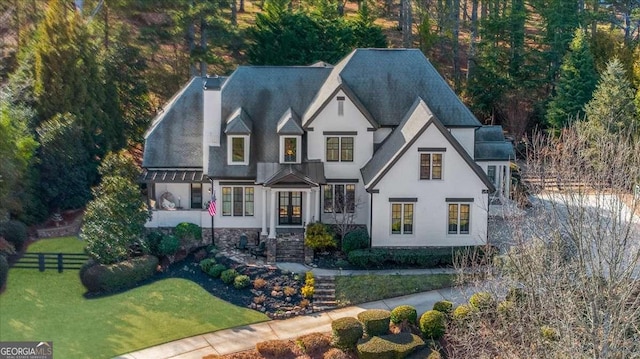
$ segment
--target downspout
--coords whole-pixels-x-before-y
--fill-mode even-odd
[[[372,236],[373,216],[373,193],[374,192],[370,191],[370,213],[369,232],[369,248],[373,247],[372,246]]]

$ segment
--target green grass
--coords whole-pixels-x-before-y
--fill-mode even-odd
[[[64,253],[84,253],[86,242],[82,241],[77,237],[64,237],[52,239],[42,239],[35,242],[31,244],[28,248],[27,252],[41,252]]]
[[[339,276],[335,278],[336,294],[336,298],[340,305],[350,305],[373,301],[437,289],[453,286],[456,279],[456,274],[432,274],[430,275],[369,275],[347,276]]]
[[[10,269],[6,291],[0,297],[0,341],[53,341],[55,358],[107,358],[177,339],[236,326],[269,320],[267,316],[261,313],[232,305],[211,295],[195,283],[182,279],[165,279],[118,294],[94,299],[86,299],[83,295],[86,291],[80,282],[77,271],[66,271],[62,273],[24,269]],[[36,251],[49,251],[53,248],[65,248],[71,242],[67,237],[57,240],[46,240]]]

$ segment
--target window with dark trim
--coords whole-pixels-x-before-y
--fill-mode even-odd
[[[338,105],[338,116],[343,116],[344,114],[344,105],[345,97],[343,96],[339,96],[337,97]]]
[[[425,180],[431,180],[442,179],[442,153],[420,153],[420,179]]]
[[[254,187],[244,187],[238,186],[236,187],[222,187],[222,216],[254,216]]]
[[[413,234],[414,212],[414,203],[391,203],[391,234]]]
[[[282,140],[284,140],[284,162],[297,162],[297,138],[295,137],[286,137]]]
[[[448,203],[448,234],[470,234],[470,204],[466,203]]]
[[[354,154],[354,137],[348,136],[349,137],[331,136],[326,138],[326,162],[353,162]]]
[[[189,208],[196,209],[201,209],[203,208],[202,197],[202,183],[191,183],[190,188],[191,203],[191,207]]]
[[[245,138],[243,137],[231,137],[232,147],[231,161],[235,163],[238,162],[245,162]]]
[[[323,208],[325,213],[342,213],[346,210],[346,213],[355,213],[355,184],[329,184],[323,186],[324,194]]]

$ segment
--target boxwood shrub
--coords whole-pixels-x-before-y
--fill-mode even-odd
[[[188,242],[199,241],[202,239],[202,231],[201,227],[195,224],[186,222],[183,222],[178,224],[175,228],[174,232],[176,237],[181,240]]]
[[[422,333],[425,338],[437,340],[443,336],[445,332],[445,315],[441,312],[435,310],[431,310],[424,313],[421,317],[419,322],[419,326]]]
[[[208,275],[214,278],[220,278],[222,273],[226,271],[227,267],[221,264],[216,264],[209,268],[207,272]],[[231,279],[232,280],[236,278]]]
[[[241,289],[245,288],[249,286],[251,282],[249,276],[245,275],[237,275],[234,279],[233,283],[235,288],[237,289]]]
[[[332,329],[332,342],[334,346],[344,349],[351,349],[355,348],[358,341],[363,335],[363,328],[361,323],[356,318],[350,317],[344,317],[333,321],[331,325]]]
[[[489,255],[491,251],[486,251],[486,246],[467,246],[465,247],[441,247],[419,248],[379,248],[359,249],[349,252],[348,259],[352,265],[363,268],[377,268],[389,266],[394,267],[421,267],[425,268],[446,266],[450,266],[454,264],[454,260],[463,256],[467,253],[474,251],[481,251],[482,255],[476,256],[479,258]]]
[[[234,282],[235,278],[240,274],[234,269],[228,269],[223,271],[220,275],[221,280],[226,284],[230,284]]]
[[[15,220],[9,220],[0,224],[0,236],[4,237],[6,241],[7,241],[13,245],[16,251],[20,251],[22,248],[28,237],[27,228],[25,224],[19,221]]]
[[[395,308],[391,311],[391,317],[390,315],[391,322],[395,324],[399,324],[405,321],[410,324],[416,324],[417,320],[417,311],[415,307],[408,305],[402,305]]]
[[[365,249],[369,247],[369,236],[367,230],[362,228],[359,228],[346,234],[343,239],[342,244],[342,251],[347,254],[354,250]]]
[[[443,313],[448,316],[453,312],[453,304],[451,301],[445,300],[435,302],[432,309]]]
[[[379,309],[369,309],[371,310],[366,310],[358,314],[357,317],[363,325],[365,333],[370,337],[375,336],[386,335],[389,331],[389,326],[391,313],[387,310]]]
[[[425,344],[424,340],[413,333],[403,333],[373,337],[364,342],[360,343],[357,347],[358,357],[361,359],[391,359],[404,358],[415,350],[424,346]]]
[[[216,260],[212,258],[205,258],[199,262],[199,266],[200,268],[203,272],[208,274],[209,270],[216,264]]]
[[[80,271],[80,277],[82,284],[86,287],[89,292],[111,292],[132,287],[137,283],[153,276],[156,271],[159,261],[157,257],[150,255],[145,255],[109,265],[101,265],[91,260],[84,265]]]
[[[490,309],[495,306],[495,301],[493,297],[490,293],[486,292],[477,292],[471,296],[469,300],[469,304],[472,308],[483,311]]]
[[[452,316],[455,320],[462,321],[466,319],[471,313],[472,310],[470,306],[465,304],[462,304],[455,308],[453,312]]]

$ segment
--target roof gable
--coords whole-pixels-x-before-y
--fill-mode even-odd
[[[241,135],[247,135],[251,134],[251,125],[252,123],[248,115],[242,108],[238,108],[226,121],[226,128],[224,132],[225,134],[232,135],[236,134]]]
[[[308,128],[315,119],[337,94],[342,91],[363,115],[374,129],[379,127],[371,114],[358,98],[356,94],[345,84],[340,81],[339,85],[331,92],[328,94],[328,88],[323,87],[310,106],[305,113],[303,119],[303,127]],[[323,100],[322,96],[326,97]]]
[[[513,144],[504,137],[502,126],[483,126],[475,130],[475,140],[474,157],[476,161],[507,161],[515,159],[515,154]]]
[[[277,123],[277,133],[280,135],[300,135],[304,134],[303,129],[299,126],[300,119],[290,107],[287,110]]]
[[[398,127],[391,133],[387,139],[369,161],[361,170],[362,175],[366,189],[368,190],[374,187],[423,133],[428,128],[433,124],[475,173],[491,191],[494,188],[489,179],[479,166],[475,163],[461,145],[445,127],[433,113],[423,99],[418,98],[406,114]]]

